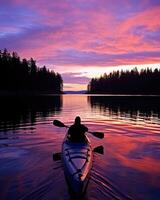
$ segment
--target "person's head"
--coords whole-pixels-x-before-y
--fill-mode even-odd
[[[78,115],[75,119],[75,124],[78,125],[81,123],[81,119]]]

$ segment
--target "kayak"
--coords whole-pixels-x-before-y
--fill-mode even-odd
[[[93,154],[90,142],[87,136],[85,136],[85,141],[81,142],[73,142],[68,139],[67,134],[62,145],[62,160],[64,168],[65,175],[72,191],[76,196],[80,196],[84,194],[86,188],[88,183],[93,160]]]

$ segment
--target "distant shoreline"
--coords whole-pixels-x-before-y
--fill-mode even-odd
[[[46,91],[47,92],[33,91],[0,91],[0,95],[1,97],[4,96],[43,96],[47,95],[45,96],[50,95],[61,95],[64,93],[54,93]]]
[[[87,93],[85,94],[92,95],[99,95],[114,96],[160,96],[160,93]]]
[[[0,97],[15,96],[15,97],[32,96],[46,96],[67,95],[80,95],[97,96],[101,96],[116,97],[120,97],[127,96],[125,97],[136,96],[143,96],[141,97],[146,96],[160,96],[160,94],[121,94],[119,93],[120,94],[115,94],[111,93],[113,94],[101,93],[86,93],[76,92],[78,91],[74,92],[74,91],[70,93],[70,92],[66,91],[68,92],[65,91],[61,93],[53,93],[48,91],[44,92],[34,91],[0,91]]]

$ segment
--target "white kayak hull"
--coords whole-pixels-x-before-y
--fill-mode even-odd
[[[65,138],[62,147],[62,159],[64,167],[64,171],[67,179],[69,183],[70,187],[75,194],[78,195],[78,196],[83,194],[87,186],[89,178],[90,172],[92,166],[93,158],[93,154],[90,142],[87,136],[86,135],[86,140],[87,141],[78,143],[69,141],[66,136]]]

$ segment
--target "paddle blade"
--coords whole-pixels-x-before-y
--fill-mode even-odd
[[[54,120],[53,123],[53,125],[60,127],[66,127],[62,122],[58,120]]]
[[[53,156],[53,160],[56,161],[62,160],[61,159],[61,153],[54,153]]]
[[[94,134],[94,136],[99,138],[102,139],[104,138],[104,133],[102,132],[91,132],[93,136]]]
[[[104,153],[104,148],[101,144],[101,146],[98,146],[93,149],[93,152],[98,153],[103,155]]]

